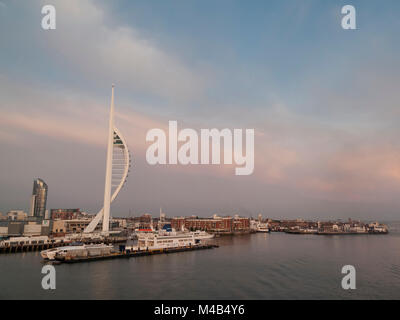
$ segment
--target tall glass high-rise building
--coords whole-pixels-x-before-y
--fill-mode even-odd
[[[47,197],[48,187],[46,183],[41,179],[37,178],[39,179],[34,180],[32,197],[31,198],[30,216],[45,218],[46,207]]]

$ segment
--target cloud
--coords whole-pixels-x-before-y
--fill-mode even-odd
[[[157,95],[175,101],[188,99],[198,96],[202,92],[205,83],[200,70],[194,70],[185,65],[180,58],[157,45],[151,38],[145,37],[137,30],[132,27],[120,25],[108,14],[108,10],[91,0],[73,0],[69,1],[56,1],[55,5],[57,12],[57,28],[54,32],[42,33],[38,39],[42,40],[43,49],[54,58],[71,68],[89,81],[93,82],[110,83],[114,80],[118,86],[128,88],[140,93]]]
[[[355,131],[322,124],[318,121],[289,111],[285,106],[281,105],[272,108],[263,125],[255,128],[255,174],[248,178],[262,184],[284,186],[320,197],[331,199],[345,198],[351,200],[369,199],[373,193],[380,189],[400,187],[400,168],[398,161],[400,154],[394,147],[394,141],[389,141],[385,136],[386,142],[373,132],[369,132],[369,138]],[[16,142],[23,143],[26,135],[40,135],[56,141],[69,142],[105,148],[108,108],[107,104],[103,101],[77,93],[73,95],[62,91],[44,91],[40,87],[15,85],[10,80],[0,77],[0,85],[5,89],[1,106],[2,114],[0,121],[0,138],[3,144]],[[168,119],[155,117],[131,111],[123,100],[118,102],[116,117],[116,126],[120,128],[137,160],[144,162],[146,149],[149,144],[145,140],[146,132],[153,128],[160,128],[168,132]],[[233,179],[234,166],[168,166],[170,173],[182,173],[194,176],[204,176],[211,175],[230,180]],[[185,127],[199,127],[199,123],[184,123],[178,121],[179,130]],[[16,88],[25,95],[15,96]]]
[[[382,64],[355,63],[343,70],[332,64],[332,69],[313,70],[304,74],[292,93],[290,85],[270,94],[273,98],[262,98],[258,90],[275,91],[258,77],[246,87],[234,86],[243,83],[242,75],[252,78],[248,61],[238,61],[244,72],[237,72],[237,64],[219,71],[229,75],[213,89],[217,100],[211,101],[213,95],[202,94],[206,88],[204,74],[191,65],[187,65],[178,53],[171,52],[138,29],[121,24],[109,11],[106,4],[89,0],[73,1],[54,1],[57,11],[57,31],[45,32],[39,28],[28,31],[20,18],[15,26],[19,31],[11,34],[5,31],[3,70],[0,76],[0,143],[7,152],[0,160],[6,169],[0,173],[5,186],[14,183],[17,191],[26,177],[38,174],[47,175],[53,182],[52,191],[62,187],[68,195],[72,189],[81,194],[81,203],[92,197],[92,185],[101,197],[109,98],[107,93],[96,94],[94,88],[108,88],[112,81],[117,82],[116,125],[125,137],[134,156],[133,183],[128,188],[129,196],[119,198],[127,209],[131,200],[145,208],[159,201],[179,207],[184,203],[189,209],[207,200],[203,208],[210,211],[211,205],[234,208],[290,208],[294,214],[301,214],[326,200],[337,204],[328,210],[350,210],[354,207],[337,203],[387,204],[394,212],[399,207],[400,173],[399,131],[397,121],[399,115],[396,64],[392,72]],[[145,162],[146,132],[153,127],[167,130],[168,120],[178,120],[178,128],[255,128],[255,170],[253,176],[241,177],[234,176],[234,166],[150,166]],[[165,100],[174,101],[187,100],[185,112],[177,113],[172,102],[163,110]],[[60,169],[68,167],[80,184],[67,181]],[[305,8],[296,20],[300,24],[309,11]],[[141,99],[142,93],[156,99],[156,103]],[[236,101],[235,91],[243,92],[243,99]],[[27,158],[36,163],[36,167],[27,166]],[[13,194],[4,187],[4,199]],[[27,11],[33,24],[33,11]],[[21,175],[16,180],[11,172]],[[317,208],[327,211],[326,205]],[[59,191],[59,199],[66,197]],[[72,77],[77,83],[68,82]],[[276,92],[283,92],[283,98]]]
[[[105,147],[106,136],[108,124],[108,114],[109,110],[106,102],[93,97],[87,96],[83,93],[75,94],[61,90],[46,90],[38,86],[16,83],[4,77],[0,77],[0,85],[3,99],[0,104],[1,115],[0,120],[0,135],[4,143],[19,140],[20,144],[24,142],[24,136],[33,134],[46,137],[54,141],[69,142],[100,147]],[[130,111],[116,113],[115,125],[124,127],[126,136],[144,136],[148,126],[162,127],[163,124],[144,115]],[[144,149],[145,138],[141,139],[129,139],[131,144],[136,148]],[[16,94],[23,91],[23,95]]]
[[[145,151],[148,145],[145,140],[146,131],[153,128],[161,128],[167,132],[168,119],[131,111],[132,104],[118,98],[116,120],[116,125],[124,135],[133,154],[133,182],[126,192],[136,193],[138,205],[144,207],[154,199],[143,198],[148,189],[160,201],[179,208],[175,201],[185,199],[186,208],[199,206],[199,200],[207,193],[211,206],[225,205],[221,208],[239,208],[271,207],[281,210],[286,206],[296,206],[297,197],[307,197],[303,205],[317,204],[319,200],[367,204],[389,202],[395,207],[396,192],[400,191],[400,152],[395,147],[395,141],[370,131],[368,135],[357,131],[325,124],[316,119],[308,118],[290,111],[283,105],[276,106],[265,119],[258,119],[264,124],[255,127],[255,170],[253,176],[241,177],[234,176],[234,166],[149,166],[145,161]],[[65,89],[47,90],[37,85],[23,85],[0,76],[0,90],[2,98],[0,105],[0,144],[8,150],[17,148],[23,153],[31,153],[40,164],[55,149],[65,149],[66,153],[79,154],[79,150],[104,150],[106,146],[106,133],[108,114],[108,101],[79,92],[72,93]],[[72,170],[71,159],[53,163],[47,161],[43,173],[66,167]],[[96,151],[97,156],[92,159],[89,153],[83,162],[95,162],[99,172],[91,172],[102,177],[103,153]],[[82,174],[85,178],[85,188],[89,187],[92,180],[102,182],[99,177],[94,178],[89,175],[87,166],[77,169],[76,179]],[[178,120],[179,129],[186,127],[201,128],[206,126]],[[131,196],[119,198],[119,203],[126,207],[131,200]],[[63,179],[53,173],[50,177],[57,186],[56,178]],[[7,166],[22,171],[17,165],[7,162]],[[41,152],[32,153],[35,147],[40,145]],[[165,191],[167,185],[176,191]],[[101,190],[94,189],[92,193],[101,194]],[[6,171],[1,175],[10,176]],[[53,196],[57,199],[62,199],[57,195]]]

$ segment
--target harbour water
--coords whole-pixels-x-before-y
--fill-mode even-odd
[[[400,299],[400,223],[389,222],[390,231],[389,235],[355,235],[337,236],[295,235],[280,233],[246,235],[233,237],[223,237],[216,239],[220,247],[215,249],[134,258],[81,263],[69,265],[64,264],[56,265],[56,290],[43,290],[41,286],[43,264],[39,252],[34,252],[0,255],[0,299]],[[357,273],[356,290],[343,290],[341,286],[341,267],[349,264],[355,266]]]

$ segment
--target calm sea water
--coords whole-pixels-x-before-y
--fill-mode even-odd
[[[385,235],[330,236],[302,235],[292,235],[280,233],[246,235],[233,237],[224,237],[217,240],[220,246],[216,249],[172,254],[56,266],[56,290],[42,290],[41,285],[43,263],[38,252],[0,255],[0,299],[400,299],[400,223],[389,223],[391,234]],[[346,291],[341,288],[341,267],[347,264],[354,265],[357,271],[357,289]]]

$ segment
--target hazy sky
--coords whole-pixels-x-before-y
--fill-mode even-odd
[[[111,83],[116,83],[116,126],[123,132],[133,156],[133,166],[126,185],[112,206],[113,216],[139,215],[147,211],[157,216],[160,206],[169,216],[188,215],[210,216],[214,213],[277,217],[331,218],[340,217],[394,219],[400,217],[400,87],[400,18],[400,1],[239,1],[227,0],[107,1],[101,0],[35,1],[0,1],[0,212],[16,209],[28,210],[33,180],[40,176],[49,186],[48,208],[78,208],[95,213],[102,207],[108,118]],[[255,128],[255,170],[252,176],[235,176],[233,168],[220,165],[207,166],[183,165],[149,166],[145,160],[146,132],[153,128],[167,128],[168,120],[177,120],[179,128]],[[57,30],[45,31],[41,28],[41,7],[52,3],[57,11]],[[357,30],[342,30],[341,25],[341,7],[346,4],[354,4],[357,14]]]

